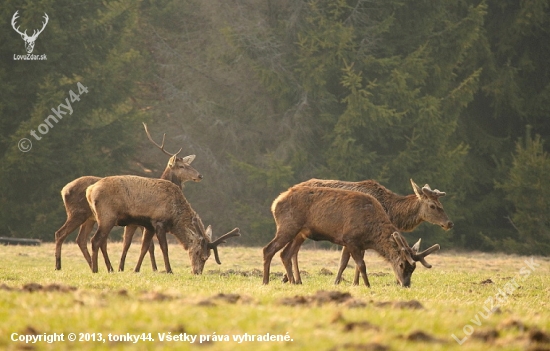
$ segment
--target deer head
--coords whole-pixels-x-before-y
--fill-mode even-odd
[[[194,168],[189,164],[195,159],[195,155],[189,155],[185,157],[180,157],[176,156],[182,151],[182,147],[177,153],[170,153],[164,149],[165,138],[166,134],[163,134],[162,144],[160,145],[153,140],[148,130],[147,125],[143,123],[147,137],[151,143],[161,150],[165,154],[170,156],[170,159],[168,163],[167,168],[171,174],[170,178],[174,178],[178,180],[183,189],[183,184],[185,181],[192,180],[196,182],[200,182],[203,178],[202,174],[201,174]]]
[[[199,182],[203,179],[203,175],[193,167],[191,166],[191,162],[195,159],[195,155],[189,155],[185,157],[178,157],[175,155],[170,158],[167,166],[171,171],[174,177],[176,177],[181,184],[183,189],[183,183],[189,180],[191,180],[195,182]]]
[[[441,203],[440,204],[439,198],[444,196],[447,194],[436,189],[432,190],[428,184],[421,188],[411,179],[410,180],[412,187],[421,207],[420,212],[422,219],[430,223],[438,225],[446,230],[450,230],[454,225],[445,212]]]
[[[397,232],[393,232],[392,237],[400,252],[400,254],[396,260],[392,265],[399,284],[405,287],[410,287],[412,274],[416,268],[416,262],[421,262],[426,268],[430,268],[433,266],[426,262],[425,257],[430,254],[440,249],[440,245],[436,244],[421,252],[419,252],[420,248],[421,239],[410,248],[408,244],[402,235]]]
[[[13,28],[17,33],[21,35],[22,39],[25,41],[25,47],[28,54],[32,53],[34,48],[35,42],[38,36],[45,28],[49,20],[49,19],[46,13],[43,17],[45,20],[43,23],[43,27],[39,30],[34,30],[31,36],[26,35],[26,30],[22,33],[19,29],[19,25],[16,29],[16,21],[18,17],[18,10],[17,12],[13,15],[11,23]]]
[[[212,241],[212,229],[210,224],[206,230],[198,214],[195,214],[192,220],[194,228],[199,236],[198,242],[195,242],[189,249],[189,254],[191,262],[193,274],[202,274],[205,263],[211,255],[212,250],[214,253],[215,259],[218,264],[221,264],[217,248],[218,245],[226,242],[225,240],[232,237],[240,236],[239,228],[235,228],[229,232]]]

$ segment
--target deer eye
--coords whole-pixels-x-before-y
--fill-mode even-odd
[[[431,209],[435,209],[436,207],[434,204],[430,204],[430,207]]]

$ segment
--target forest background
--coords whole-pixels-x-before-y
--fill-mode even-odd
[[[409,237],[421,237],[429,244],[438,242],[445,248],[548,255],[550,249],[550,160],[547,153],[550,125],[550,0],[483,0],[406,1],[402,0],[137,0],[71,2],[59,0],[23,1],[5,0],[0,15],[0,236],[38,238],[50,242],[66,217],[59,191],[65,184],[80,176],[130,174],[159,177],[169,159],[147,141],[141,122],[146,122],[157,142],[167,133],[166,149],[173,152],[183,147],[182,155],[197,154],[193,166],[205,176],[201,183],[187,184],[184,191],[193,207],[218,235],[237,225],[241,228],[240,244],[263,246],[273,238],[275,227],[270,211],[271,201],[290,186],[313,177],[354,181],[374,178],[398,194],[412,194],[409,178],[448,193],[441,201],[456,226],[450,233],[425,223]],[[23,40],[10,25],[16,10],[21,31],[40,28],[46,12],[50,21],[37,39],[33,54],[47,54],[47,61],[17,61],[14,56],[26,54]],[[38,140],[30,135],[68,97],[73,107]],[[23,153],[17,146],[22,137],[32,141],[32,149]],[[79,92],[77,82],[88,90]]]

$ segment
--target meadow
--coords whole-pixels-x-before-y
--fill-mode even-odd
[[[281,283],[283,269],[278,255],[273,259],[271,283],[267,286],[261,285],[262,263],[262,248],[220,247],[221,266],[210,257],[202,276],[191,276],[187,253],[178,245],[170,245],[173,274],[152,271],[147,257],[139,273],[132,273],[139,245],[132,245],[127,259],[125,272],[108,273],[100,257],[100,273],[92,274],[76,245],[70,242],[63,246],[62,270],[55,271],[54,244],[46,243],[36,247],[0,246],[0,349],[15,350],[167,349],[240,350],[430,350],[550,350],[550,259],[542,257],[526,257],[497,254],[439,252],[428,256],[433,269],[417,266],[409,289],[398,286],[390,266],[374,253],[367,252],[366,259],[371,288],[352,285],[353,267],[348,268],[340,285],[333,285],[340,254],[337,250],[303,249],[299,254],[304,285],[290,285]],[[117,268],[121,250],[121,243],[111,242],[108,248],[113,265]],[[162,258],[157,248],[157,263],[162,270]]]

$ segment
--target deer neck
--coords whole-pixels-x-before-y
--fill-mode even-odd
[[[379,201],[393,224],[397,227],[399,231],[411,231],[419,225],[422,221],[419,216],[420,206],[416,195],[411,195],[403,196],[396,194],[375,181],[371,180],[361,181],[361,182],[345,184],[345,188],[350,190],[359,191],[371,195]]]
[[[192,220],[195,215],[195,212],[186,199],[182,192],[175,192],[172,190],[170,195],[166,196],[172,198],[168,211],[170,220],[166,221],[166,231],[171,232],[184,247],[187,250],[198,234],[195,232]]]
[[[418,225],[422,223],[423,221],[419,214],[420,212],[421,205],[415,194],[404,196],[394,194],[390,198],[383,200],[379,200],[391,221],[395,225],[399,231],[409,232],[415,229]]]
[[[192,222],[193,214],[194,212],[185,211],[185,213],[178,214],[174,222],[173,228],[171,231],[172,233],[184,247],[186,250],[195,242],[199,239],[199,234],[195,230]]]
[[[182,187],[182,182],[175,176],[170,167],[166,167],[163,173],[160,178],[160,179],[167,180],[173,183],[179,187]]]
[[[395,262],[399,257],[400,253],[398,247],[394,243],[394,241],[391,235],[395,230],[391,229],[385,230],[383,235],[378,236],[378,242],[372,248],[384,259],[389,262]]]

